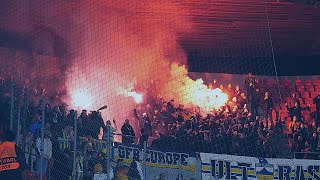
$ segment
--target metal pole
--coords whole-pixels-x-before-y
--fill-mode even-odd
[[[11,93],[11,99],[10,114],[10,131],[14,130],[13,129],[13,117],[14,111],[13,113],[14,109],[14,91],[15,87],[14,82],[12,82]]]
[[[146,180],[147,170],[147,163],[146,159],[147,147],[147,143],[145,140],[143,143],[143,177],[144,175],[143,180]]]
[[[27,132],[26,129],[27,128],[26,121],[28,117],[27,118],[28,114],[28,92],[26,87],[24,88],[23,97],[23,108],[22,125],[22,144],[21,142],[22,146],[21,146],[24,150],[25,148],[25,144]]]
[[[76,180],[77,178],[77,169],[76,165],[77,149],[77,111],[75,111],[74,118],[74,136],[73,151],[74,149],[73,154],[73,178],[71,179]]]
[[[17,145],[20,146],[20,141],[21,143],[20,136],[20,130],[21,130],[20,126],[21,126],[20,122],[21,118],[21,106],[19,102],[18,109],[18,117],[17,122],[18,120],[17,124],[17,128],[16,141]]]
[[[111,144],[110,140],[111,141],[110,125],[108,123],[107,126],[107,180],[110,180],[111,179],[110,174],[110,162],[111,152],[110,150]]]
[[[44,136],[45,120],[45,99],[46,98],[42,97],[42,107],[41,105],[42,113],[42,121],[41,136],[41,146],[40,153],[41,151],[40,162],[41,162],[40,167],[41,168],[40,171],[40,180],[43,180],[43,173],[44,175],[43,168],[44,152]]]

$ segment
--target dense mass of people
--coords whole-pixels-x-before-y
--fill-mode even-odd
[[[77,159],[78,179],[106,176],[106,149],[101,142],[105,140],[118,141],[114,134],[122,133],[121,142],[129,146],[134,145],[142,146],[143,142],[148,142],[148,147],[159,151],[194,152],[203,152],[247,156],[281,158],[293,158],[296,151],[296,158],[317,158],[314,154],[305,152],[320,152],[320,95],[313,98],[316,109],[312,114],[312,119],[307,121],[304,117],[302,111],[310,111],[309,106],[301,107],[300,101],[297,97],[297,93],[293,92],[291,98],[285,103],[290,119],[287,123],[286,118],[279,115],[275,110],[274,94],[271,94],[260,86],[259,80],[250,74],[246,77],[244,91],[237,84],[234,89],[230,83],[225,90],[222,84],[218,86],[216,81],[208,85],[209,88],[219,88],[228,94],[229,99],[226,105],[209,113],[204,114],[199,107],[186,107],[181,104],[177,104],[174,99],[168,101],[160,97],[149,97],[147,102],[141,103],[139,107],[133,109],[134,117],[128,117],[119,129],[119,124],[114,120],[103,119],[99,111],[91,111],[83,110],[77,118],[74,110],[68,110],[64,105],[52,107],[48,103],[43,106],[41,100],[38,105],[31,101],[26,112],[25,128],[20,129],[20,143],[26,153],[26,159],[30,169],[39,174],[41,168],[47,173],[49,165],[52,170],[52,177],[67,179],[72,175],[72,161],[73,141],[77,138],[78,145]],[[10,115],[10,98],[8,84],[3,81],[1,85],[1,122],[7,122]],[[109,177],[125,176],[126,172],[133,172],[137,175],[142,172],[137,169],[138,162],[130,167],[124,165],[121,161],[113,162],[113,169],[109,170]],[[41,152],[41,129],[44,130],[44,148]],[[73,126],[76,118],[78,126],[76,137]],[[112,136],[108,137],[106,133],[109,124]],[[45,160],[40,162],[39,156],[43,153]],[[43,108],[45,116],[41,116]],[[45,119],[44,128],[42,122]]]

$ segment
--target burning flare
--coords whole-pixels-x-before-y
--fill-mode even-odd
[[[141,103],[142,101],[142,95],[135,92],[128,92],[127,95],[133,97],[136,103]]]
[[[171,64],[171,80],[168,81],[167,84],[162,93],[166,99],[170,98],[174,98],[179,104],[183,104],[187,107],[200,107],[203,112],[208,113],[214,110],[218,109],[226,104],[228,100],[228,95],[218,88],[216,89],[211,89],[206,85],[202,79],[193,80],[188,76],[188,72],[185,66],[181,66],[175,63]],[[166,95],[172,96],[167,98]]]
[[[85,109],[91,106],[93,102],[92,96],[90,95],[89,94],[87,91],[78,89],[79,90],[73,90],[75,91],[71,93],[71,103],[72,107],[80,108]]]
[[[133,97],[134,101],[137,103],[141,103],[143,99],[143,96],[134,91],[132,91],[132,87],[127,89],[125,89],[121,87],[120,87],[118,91],[118,94],[124,95],[126,97]]]

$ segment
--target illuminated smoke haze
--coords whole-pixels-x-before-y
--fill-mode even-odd
[[[178,43],[179,34],[193,31],[192,23],[187,17],[188,11],[180,4],[173,1],[133,1],[77,0],[71,1],[55,0],[13,1],[5,0],[11,10],[3,13],[9,19],[2,29],[10,29],[25,35],[31,35],[33,50],[40,50],[43,55],[23,55],[24,58],[33,57],[30,69],[22,64],[26,75],[32,83],[42,82],[48,91],[57,92],[65,91],[65,95],[58,97],[68,104],[70,108],[94,110],[104,105],[108,105],[108,109],[103,112],[110,119],[115,118],[121,125],[124,120],[137,105],[137,101],[123,92],[131,90],[146,96],[145,88],[150,82],[154,84],[152,88],[154,95],[161,94],[166,100],[175,99],[177,103],[182,103],[188,106],[196,105],[208,110],[212,101],[207,99],[212,93],[201,80],[193,81],[187,75],[186,62],[187,58],[183,50]]]
[[[155,88],[157,94],[164,87],[170,76],[170,63],[175,62],[182,64],[186,59],[184,52],[177,43],[177,33],[187,31],[190,27],[190,25],[183,15],[183,10],[172,2],[165,2],[151,3],[151,1],[142,3],[117,1],[96,1],[94,4],[89,1],[80,4],[76,4],[71,8],[74,9],[73,19],[81,28],[74,33],[79,35],[79,39],[81,39],[81,46],[73,45],[77,49],[78,55],[72,59],[72,66],[68,71],[66,85],[71,98],[74,91],[81,91],[92,97],[92,105],[88,107],[95,110],[106,103],[109,107],[107,111],[109,118],[115,118],[122,121],[136,105],[135,99],[121,95],[121,89],[137,89],[138,93],[145,94],[144,89],[150,81],[154,81],[157,85]]]

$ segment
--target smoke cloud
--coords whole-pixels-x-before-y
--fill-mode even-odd
[[[154,93],[166,93],[162,87],[166,87],[166,91],[175,91],[165,86],[172,76],[171,69],[171,63],[186,64],[186,58],[183,50],[177,42],[180,33],[191,31],[191,23],[186,17],[187,11],[179,4],[173,1],[147,1],[143,2],[133,1],[107,1],[103,0],[93,1],[88,0],[70,1],[61,0],[57,1],[42,0],[28,1],[10,1],[6,0],[7,8],[2,7],[1,11],[8,19],[1,29],[7,29],[18,33],[24,37],[23,41],[31,44],[32,49],[23,49],[16,51],[24,53],[21,57],[13,56],[21,62],[27,62],[31,68],[24,64],[15,70],[24,69],[24,77],[28,77],[31,82],[41,82],[46,91],[60,92],[65,91],[65,96],[60,96],[70,107],[96,109],[103,105],[108,104],[108,116],[123,119],[136,104],[133,98],[123,96],[119,92],[119,88],[127,89],[131,87],[142,90],[151,81],[155,82]],[[85,103],[87,107],[74,107],[84,105],[76,101],[83,98],[91,103]],[[11,56],[7,51],[5,56]]]
[[[5,57],[0,61],[4,64],[8,62],[7,57],[14,59],[16,63],[11,63],[11,68],[18,72],[22,72],[19,77],[33,86],[40,87],[44,93],[68,104],[69,108],[95,110],[104,105],[108,105],[108,109],[103,111],[104,119],[116,119],[120,125],[138,104],[148,95],[156,96],[161,95],[165,100],[175,99],[177,103],[183,104],[189,107],[198,106],[207,111],[213,108],[212,104],[216,102],[220,92],[214,92],[204,85],[202,80],[194,81],[188,77],[186,54],[178,42],[181,34],[193,31],[193,26],[187,15],[189,11],[176,1],[134,1],[76,0],[72,1],[62,0],[35,0],[31,1],[7,0],[4,2],[11,8],[1,9],[8,21],[0,28],[14,35],[5,42],[1,57]],[[18,42],[24,42],[25,46],[17,46],[17,43],[9,44],[19,35]],[[216,105],[224,104],[227,98],[225,95],[223,101]],[[9,50],[12,45],[14,54]]]
[[[68,95],[67,97],[72,99],[74,92],[84,93],[82,95],[91,97],[92,101],[87,108],[92,109],[96,109],[106,104],[110,106],[107,110],[108,118],[114,118],[121,121],[128,116],[128,115],[136,105],[135,99],[121,95],[121,89],[137,89],[138,93],[145,94],[144,89],[151,81],[155,81],[154,93],[159,93],[166,85],[171,75],[170,63],[174,63],[184,64],[186,60],[185,54],[177,42],[179,32],[187,31],[191,27],[184,15],[183,9],[173,2],[156,2],[148,1],[143,3],[118,1],[81,1],[81,3],[75,3],[70,7],[73,11],[72,18],[77,27],[72,33],[80,42],[72,43],[71,47],[76,53],[72,59],[72,66],[68,70],[66,83]],[[74,106],[78,106],[75,102]]]

